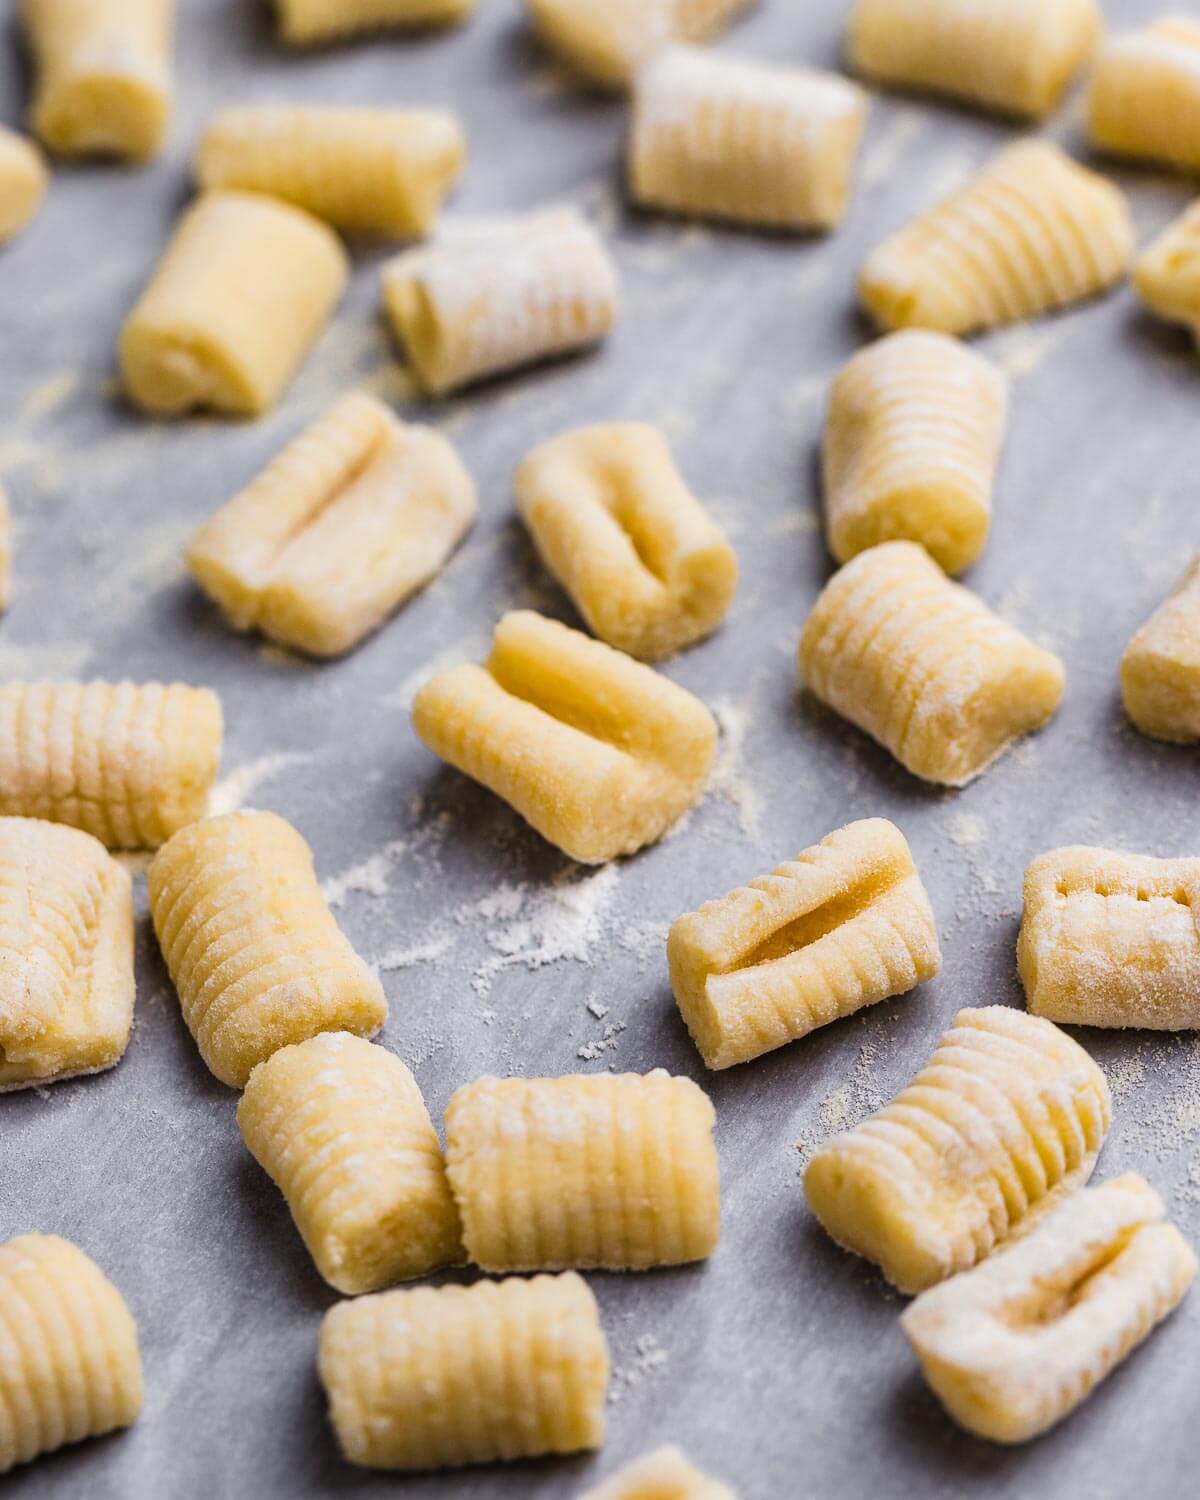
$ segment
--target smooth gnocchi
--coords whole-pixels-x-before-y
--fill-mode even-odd
[[[672,47],[636,76],[627,162],[631,191],[637,203],[680,213],[775,228],[829,230],[840,224],[848,203],[853,169],[866,117],[866,96],[855,84],[830,73],[733,57],[697,48]]]
[[[915,1293],[966,1270],[1090,1177],[1111,1121],[1111,1096],[1104,1074],[1085,1051],[1049,1021],[1000,1006],[960,1011],[923,1070],[894,1100],[847,1133],[835,1136],[811,1158],[805,1174],[805,1193],[813,1212],[837,1244],[878,1264],[889,1281],[904,1293]]]
[[[729,612],[737,582],[737,558],[725,537],[686,485],[659,430],[642,423],[613,423],[578,429],[538,446],[522,463],[515,480],[516,505],[548,569],[562,584],[593,632],[610,645],[648,662],[664,658],[709,634]]]
[[[324,1317],[319,1338],[319,1373],[328,1397],[331,1420],[346,1460],[369,1468],[400,1470],[434,1469],[596,1449],[603,1443],[609,1358],[595,1300],[583,1278],[570,1274],[388,1292],[334,1305]]]
[[[344,397],[288,445],[250,485],[201,526],[187,550],[188,567],[238,630],[257,629],[279,643],[322,657],[345,653],[363,640],[409,597],[436,576],[477,516],[476,488],[448,441],[430,427],[399,423],[381,403],[362,391]]]
[[[824,588],[804,627],[799,650],[800,675],[811,692],[890,751],[912,774],[936,783],[960,787],[979,775],[1016,739],[1043,726],[1057,711],[1066,683],[1062,663],[997,616],[974,594],[947,579],[921,546],[899,540],[871,548],[847,563]]]
[[[73,828],[21,817],[0,817],[0,1091],[26,1088],[111,1068],[120,1060],[128,1044],[134,1013],[134,926],[131,877],[94,837]]]
[[[448,238],[442,243],[404,253],[384,267],[382,279],[384,308],[419,383],[430,395],[441,396],[484,379],[596,345],[610,334],[618,317],[618,272],[599,236],[576,210],[564,209],[540,212]]]
[[[1149,311],[1165,321],[1183,325],[1200,345],[1200,201],[1196,201],[1159,235],[1140,256],[1134,270],[1134,284],[1140,299]]]
[[[671,44],[711,40],[754,0],[523,0],[531,22],[545,42],[587,80],[607,88],[625,88],[645,65]]]
[[[1050,141],[1028,140],[1006,148],[972,180],[871,252],[859,276],[859,297],[863,307],[882,328],[923,327],[957,335],[997,327],[1068,306],[1107,289],[1124,277],[1133,257],[1135,238],[1129,207],[1122,193],[1104,178],[1074,162]]]
[[[769,874],[674,921],[666,945],[672,986],[682,1015],[708,1067],[717,1069],[748,1061],[867,1006],[908,991],[940,972],[941,958],[934,914],[902,832],[884,819],[850,823]]]
[[[328,1032],[280,1049],[252,1070],[236,1115],[246,1147],[281,1190],[318,1270],[328,1283],[346,1295],[370,1292],[432,1272],[462,1258],[459,1220],[447,1180],[441,1148],[416,1081],[404,1063],[386,1049],[348,1032]]]
[[[954,0],[858,0],[849,23],[849,57],[854,69],[873,79],[948,95],[1017,116],[1038,120],[1059,104],[1070,82],[1090,58],[1102,29],[1096,0],[1005,0],[999,4],[977,4]]]
[[[208,1067],[224,1084],[243,1089],[254,1067],[282,1048],[329,1030],[372,1036],[386,1021],[387,1007],[380,981],[355,952],[338,927],[317,884],[310,849],[298,832],[282,818],[263,811],[207,818],[176,834],[157,854],[148,872],[148,891],[154,927],[187,1024]]]
[[[156,416],[178,416],[198,408],[230,415],[258,416],[274,405],[329,319],[345,288],[349,264],[339,240],[324,224],[298,208],[266,196],[231,191],[203,193],[183,215],[155,273],[125,323],[119,339],[119,360],[125,390],[135,405]]]
[[[44,159],[32,141],[0,125],[0,246],[11,239],[29,224],[40,208],[48,187],[48,173]]]
[[[1195,556],[1171,593],[1134,637],[1122,658],[1120,673],[1121,690],[1126,713],[1141,732],[1156,739],[1179,743],[1200,742],[1200,555]]]
[[[156,154],[165,140],[173,108],[173,62],[174,0],[21,0],[22,15],[34,66],[35,82],[31,116],[33,131],[51,151],[65,155],[105,155],[143,162]]]
[[[266,104],[229,107],[217,113],[204,132],[195,155],[195,176],[201,190],[233,189],[267,194],[296,205],[344,231],[402,238],[424,237],[433,226],[443,200],[463,168],[467,151],[462,129],[452,112],[430,109],[397,110],[363,107]]]
[[[275,0],[282,39],[290,45],[304,46],[345,39],[359,33],[394,28],[415,28],[453,24],[463,20],[474,10],[476,0]]]
[[[901,1316],[900,1323],[934,1392],[956,1422],[976,1435],[1009,1445],[1029,1441],[1064,1419],[1177,1307],[1196,1277],[1197,1259],[1175,1226],[1165,1223],[1163,1202],[1140,1176],[1129,1174],[1064,1199],[1024,1237],[975,1268],[921,1294]]]
[[[1069,847],[1047,853],[1030,864],[1024,882],[1024,914],[1018,946],[1018,965],[1030,1012],[1064,1024],[1170,1030],[1200,1028],[1200,858],[1160,859],[1097,848]]]
[[[543,1079],[485,1078],[457,1090],[446,1109],[446,1167],[463,1226],[463,1242],[470,1260],[491,1272],[596,1268],[638,1270],[704,1259],[716,1248],[720,1231],[719,1163],[713,1138],[714,1110],[706,1095],[692,1081],[657,1070],[646,1075],[585,1075]]]
[[[735,1492],[729,1487],[697,1470],[676,1446],[667,1445],[626,1465],[606,1481],[580,1496],[580,1500],[738,1500]]]
[[[715,755],[717,728],[711,714],[698,699],[654,670],[577,631],[527,610],[507,614],[496,628],[491,656],[483,667],[467,664],[437,673],[424,684],[413,703],[413,726],[421,741],[438,756],[503,798],[541,835],[573,859],[597,865],[657,841],[696,802],[708,780]]]
[[[959,573],[980,557],[990,530],[993,488],[1007,421],[1008,381],[995,365],[949,336],[915,329],[896,332],[862,350],[840,371],[830,391],[822,451],[826,532],[831,552],[843,564],[874,545],[898,539],[920,543],[945,572]]]
[[[1087,104],[1089,134],[1093,145],[1112,154],[1157,161],[1187,171],[1200,170],[1200,22],[1182,15],[1170,15],[1142,29],[1108,38],[1100,51],[1090,85]]]
[[[136,1325],[120,1293],[89,1257],[71,1243],[54,1235],[26,1234],[0,1244],[0,1473],[63,1446],[129,1426],[137,1419],[143,1406],[143,1379]]]
[[[156,848],[183,827],[201,817],[219,767],[223,733],[222,705],[212,691],[181,685],[90,682],[10,682],[0,686],[0,815],[36,818],[78,827],[115,849]]]

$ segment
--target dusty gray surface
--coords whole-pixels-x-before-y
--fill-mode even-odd
[[[1066,657],[1070,695],[1056,723],[959,795],[923,789],[858,734],[799,700],[792,657],[802,620],[829,567],[818,527],[813,460],[827,378],[864,338],[851,298],[855,266],[873,242],[959,179],[1011,131],[930,103],[877,100],[853,210],[842,232],[824,242],[773,240],[637,219],[622,211],[617,166],[623,109],[573,94],[525,35],[513,0],[485,0],[470,28],[435,40],[383,41],[297,61],[280,54],[254,0],[182,0],[180,117],[169,154],[146,172],[62,170],[37,227],[0,258],[0,463],[19,523],[16,599],[0,630],[2,673],[174,676],[220,689],[229,725],[221,803],[273,807],[306,833],[351,940],[382,968],[393,1011],[384,1039],[413,1065],[436,1118],[454,1086],[483,1072],[669,1067],[706,1083],[718,1108],[726,1230],[710,1265],[640,1277],[594,1276],[616,1368],[608,1445],[600,1457],[405,1480],[360,1474],[341,1464],[328,1433],[312,1364],[318,1318],[333,1299],[308,1263],[281,1200],[241,1148],[230,1094],[200,1065],[142,916],[136,1033],[125,1061],[110,1075],[0,1100],[0,1239],[36,1227],[76,1239],[115,1277],[137,1314],[145,1352],[149,1404],[136,1430],[32,1465],[4,1482],[8,1497],[80,1497],[569,1496],[651,1446],[673,1439],[753,1500],[929,1496],[1150,1497],[1192,1492],[1199,1453],[1200,1295],[1057,1434],[1010,1455],[961,1436],[926,1394],[895,1322],[902,1304],[865,1265],[834,1250],[805,1214],[799,1154],[906,1082],[960,1004],[1019,1001],[1013,961],[1022,868],[1032,855],[1062,842],[1099,842],[1162,854],[1197,852],[1195,754],[1153,746],[1123,724],[1114,676],[1124,642],[1165,591],[1196,538],[1199,365],[1183,337],[1143,320],[1130,293],[983,343],[1017,378],[992,546],[969,580],[1008,616]],[[185,157],[199,121],[222,99],[288,98],[452,102],[466,117],[474,154],[456,209],[487,213],[569,196],[613,230],[627,291],[624,325],[600,356],[506,382],[428,414],[454,437],[482,488],[482,521],[445,576],[349,661],[316,668],[228,633],[182,575],[179,547],[191,529],[346,385],[359,380],[419,415],[377,316],[376,255],[360,255],[353,292],[279,411],[256,425],[145,423],[111,392],[113,338],[185,193]],[[572,617],[512,518],[509,478],[528,446],[574,422],[614,416],[659,421],[737,545],[746,578],[728,626],[668,669],[717,708],[726,734],[715,790],[675,838],[629,862],[593,875],[567,864],[495,800],[437,765],[410,734],[406,704],[429,665],[480,655],[495,617],[518,602]],[[672,917],[766,869],[854,816],[890,815],[910,837],[940,916],[947,965],[940,981],[742,1069],[707,1079],[673,1008],[661,940]],[[1098,1177],[1137,1167],[1158,1183],[1179,1223],[1200,1239],[1200,1047],[1194,1039],[1085,1035],[1110,1070],[1118,1108]],[[771,0],[730,39],[745,50],[834,65],[843,0]],[[1145,234],[1187,202],[1186,185],[1124,173]],[[0,49],[0,98],[15,119],[24,85],[14,45]],[[1114,22],[1148,18],[1157,0],[1107,0]],[[1052,132],[1074,141],[1077,115],[1065,110]]]

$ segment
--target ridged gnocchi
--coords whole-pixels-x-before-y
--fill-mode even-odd
[[[1175,588],[1134,637],[1123,656],[1120,669],[1121,691],[1126,712],[1139,730],[1150,737],[1176,743],[1200,742],[1200,554],[1193,558]]]
[[[32,141],[0,125],[0,246],[10,240],[29,224],[40,208],[47,190],[48,174],[44,159]]]
[[[729,1487],[697,1470],[677,1447],[668,1444],[623,1467],[604,1482],[580,1496],[578,1500],[738,1500],[735,1492]]]
[[[292,441],[253,482],[199,528],[188,547],[187,564],[200,585],[218,603],[236,630],[257,629],[279,643],[322,657],[339,655],[355,647],[408,598],[436,576],[477,516],[476,489],[449,442],[432,428],[399,423],[385,406],[362,391],[344,397]]]
[[[137,1420],[143,1406],[143,1379],[136,1325],[120,1293],[89,1257],[71,1243],[54,1235],[26,1234],[0,1244],[0,1473],[69,1444],[127,1427]]]
[[[545,210],[402,254],[383,268],[382,282],[385,311],[417,380],[428,394],[441,397],[477,381],[594,346],[607,337],[617,322],[619,289],[616,269],[599,235],[575,210]]]
[[[885,819],[868,819],[841,828],[773,872],[674,921],[666,944],[672,987],[682,1015],[708,1067],[718,1069],[748,1061],[864,1007],[909,991],[941,970],[941,956],[933,911],[902,832]]]
[[[1062,662],[994,614],[972,593],[947,579],[921,546],[898,540],[869,549],[844,566],[827,584],[805,624],[799,650],[799,672],[807,688],[818,698],[888,749],[909,771],[925,780],[958,787],[980,775],[1015,739],[1042,727],[1057,711],[1066,684]]]
[[[754,0],[523,0],[530,19],[541,38],[582,77],[605,88],[622,89],[632,81],[639,71],[670,44],[711,40]]]
[[[515,478],[516,505],[546,566],[565,589],[593,632],[610,645],[648,662],[665,658],[711,633],[726,615],[736,588],[739,564],[727,539],[684,483],[661,432],[643,423],[610,423],[577,429],[538,446],[525,458]]]
[[[812,1211],[837,1244],[878,1264],[887,1280],[905,1293],[917,1293],[971,1267],[1090,1177],[1111,1122],[1111,1096],[1104,1074],[1084,1050],[1051,1022],[1000,1006],[960,1011],[923,1070],[894,1100],[847,1133],[835,1136],[811,1158],[805,1174],[805,1192]]]
[[[990,530],[993,487],[1007,420],[1008,381],[995,365],[949,336],[915,329],[896,332],[859,352],[841,371],[831,387],[824,432],[823,463],[826,532],[831,551],[841,564],[879,543],[900,539],[920,543],[945,572],[956,573],[970,566],[982,553]]]
[[[156,848],[183,827],[201,817],[219,767],[223,735],[221,703],[212,691],[179,685],[90,682],[10,682],[0,686],[0,815],[43,819],[80,828],[114,849]]]
[[[417,1083],[403,1062],[384,1048],[347,1032],[327,1032],[277,1051],[253,1069],[237,1109],[237,1119],[245,1145],[283,1193],[307,1248],[325,1281],[347,1296],[370,1292],[429,1273],[463,1258],[459,1220],[448,1183],[441,1148]]]
[[[343,39],[362,33],[393,28],[419,28],[456,23],[471,15],[476,0],[275,0],[282,39],[290,45],[305,46]]]
[[[1191,173],[1200,168],[1200,22],[1182,15],[1170,15],[1140,30],[1108,38],[1100,51],[1090,85],[1087,104],[1089,138],[1098,149],[1117,155],[1156,161]]]
[[[635,81],[627,169],[632,196],[640,204],[679,213],[774,228],[826,231],[839,225],[849,201],[853,169],[866,117],[866,95],[854,84],[831,73],[739,58],[691,47],[672,47],[639,73]]]
[[[174,0],[21,0],[21,12],[34,66],[35,83],[31,114],[33,131],[51,151],[65,156],[102,155],[143,162],[157,153],[166,137],[173,108],[173,62]]]
[[[373,1036],[386,1020],[387,1006],[379,979],[357,955],[336,924],[317,883],[310,848],[293,826],[270,812],[248,812],[209,818],[177,833],[157,854],[147,874],[152,922],[187,1025],[207,1066],[221,1082],[243,1089],[254,1067],[283,1047],[331,1030]]]
[[[293,206],[262,195],[228,191],[203,193],[181,218],[154,275],[123,326],[118,349],[123,385],[130,399],[146,413],[175,417],[200,408],[240,416],[258,416],[275,404],[340,300],[349,274],[346,253],[328,226]]]
[[[413,704],[413,727],[420,740],[438,756],[503,798],[541,835],[573,859],[597,865],[659,840],[697,800],[708,780],[715,756],[717,729],[711,714],[698,699],[654,670],[577,631],[527,610],[507,614],[496,628],[491,655],[484,666],[467,664],[434,674],[420,689]]]
[[[1006,148],[972,180],[871,252],[859,276],[859,297],[863,307],[882,328],[921,327],[958,335],[993,328],[1065,307],[1106,290],[1126,275],[1135,247],[1134,228],[1126,199],[1111,182],[1077,164],[1050,141],[1028,140]]]
[[[1183,325],[1200,345],[1200,201],[1196,201],[1159,235],[1140,256],[1134,269],[1134,284],[1139,297],[1150,312],[1165,321]]]
[[[463,169],[466,153],[465,137],[455,116],[446,110],[264,104],[229,107],[220,111],[205,129],[195,155],[195,178],[201,190],[233,189],[267,194],[294,204],[346,232],[405,238],[421,238],[431,230],[444,198]]]
[[[333,1306],[324,1317],[319,1339],[319,1374],[328,1396],[331,1420],[346,1460],[369,1468],[400,1470],[443,1468],[597,1449],[604,1441],[609,1356],[593,1293],[577,1274],[386,1292]]]
[[[1175,1226],[1165,1223],[1162,1200],[1139,1175],[1129,1174],[1064,1199],[1024,1237],[975,1268],[921,1294],[900,1317],[902,1327],[934,1392],[955,1421],[975,1435],[1008,1445],[1030,1441],[1065,1418],[1177,1307],[1196,1277],[1197,1259]]]
[[[1090,58],[1102,29],[1096,0],[1005,0],[1001,3],[966,3],[962,0],[857,0],[850,22],[848,50],[852,67],[872,79],[942,93],[1018,117],[1041,119],[1057,106],[1073,78]]]
[[[122,1058],[128,1044],[134,1013],[134,926],[131,877],[97,840],[80,830],[32,819],[0,816],[0,1093],[110,1069]]]
[[[646,1075],[585,1075],[554,1078],[483,1078],[456,1091],[445,1112],[447,1173],[462,1220],[464,1246],[470,1260],[490,1272],[573,1269],[639,1270],[705,1259],[715,1250],[720,1234],[719,1163],[713,1138],[714,1110],[706,1095],[691,1081],[656,1070]]]
[[[1031,1012],[1062,1024],[1171,1030],[1200,1028],[1200,858],[1161,859],[1098,848],[1068,847],[1045,854],[1029,865],[1024,882],[1024,914],[1018,945],[1018,966]]]

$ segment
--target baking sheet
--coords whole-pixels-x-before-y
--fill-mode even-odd
[[[466,30],[289,58],[274,45],[268,11],[251,0],[181,0],[179,117],[169,153],[146,171],[63,168],[36,226],[0,257],[0,467],[19,522],[15,603],[0,629],[2,674],[173,677],[219,689],[229,722],[220,806],[269,806],[308,837],[345,931],[383,971],[392,1014],[383,1039],[413,1066],[436,1119],[455,1086],[482,1073],[667,1068],[703,1082],[716,1102],[724,1181],[725,1240],[709,1265],[640,1276],[593,1276],[616,1370],[602,1455],[408,1479],[354,1472],[336,1456],[314,1371],[315,1331],[333,1296],[315,1274],[279,1197],[239,1144],[232,1096],[201,1065],[158,957],[140,895],[137,1028],[127,1057],[112,1074],[0,1100],[0,1239],[35,1228],[75,1239],[113,1275],[137,1314],[147,1369],[148,1407],[135,1430],[37,1462],[3,1482],[15,1498],[390,1496],[427,1500],[568,1496],[668,1439],[752,1499],[1180,1495],[1196,1486],[1200,1303],[1197,1297],[1058,1432],[1020,1452],[1003,1452],[958,1433],[926,1392],[896,1324],[902,1303],[865,1264],[836,1251],[806,1214],[800,1184],[804,1153],[907,1082],[961,1004],[1021,1003],[1013,962],[1023,867],[1058,843],[1096,842],[1166,855],[1198,852],[1195,754],[1142,740],[1121,719],[1115,669],[1126,640],[1165,592],[1197,538],[1200,368],[1185,336],[1146,321],[1130,293],[980,342],[1014,375],[1013,417],[989,550],[968,581],[1009,618],[1066,657],[1070,692],[1057,721],[960,794],[922,788],[865,738],[798,695],[793,657],[802,620],[830,567],[818,528],[815,453],[827,380],[867,335],[852,309],[855,268],[874,242],[961,179],[1014,132],[998,122],[895,95],[875,100],[852,213],[838,235],[812,242],[691,227],[627,213],[620,192],[621,104],[575,93],[527,35],[513,0],[486,0]],[[257,424],[145,422],[113,397],[114,337],[185,197],[188,145],[215,104],[248,98],[453,104],[466,119],[473,157],[454,212],[493,213],[568,198],[612,233],[626,288],[624,322],[604,351],[425,410],[415,401],[377,315],[377,252],[359,252],[347,302],[279,410]],[[570,865],[484,792],[441,767],[412,737],[407,708],[430,667],[482,655],[497,615],[517,604],[573,619],[513,517],[509,481],[528,447],[574,423],[614,417],[657,421],[738,548],[745,580],[726,628],[667,669],[718,712],[724,740],[712,793],[670,840],[632,860],[592,873]],[[228,632],[184,577],[179,552],[189,532],[339,392],[357,381],[451,435],[481,486],[481,522],[442,578],[348,661],[315,666]],[[707,1077],[671,1002],[662,945],[671,918],[771,867],[851,818],[891,816],[910,838],[939,915],[947,964],[940,980],[736,1071]],[[1200,1047],[1193,1038],[1084,1034],[1110,1072],[1117,1117],[1097,1178],[1136,1168],[1156,1182],[1182,1228],[1200,1239]],[[771,0],[728,39],[746,52],[836,66],[844,0]],[[1185,205],[1186,183],[1124,171],[1143,237]],[[0,51],[0,99],[15,122],[26,87],[14,35]],[[1107,0],[1114,24],[1148,20],[1158,0]],[[1078,108],[1066,109],[1050,133],[1078,144]]]

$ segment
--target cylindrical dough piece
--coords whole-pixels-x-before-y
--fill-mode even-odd
[[[46,192],[48,177],[45,161],[33,142],[16,132],[0,125],[0,245],[12,238],[30,222],[40,207]]]
[[[253,1070],[236,1113],[246,1146],[279,1187],[321,1275],[347,1296],[373,1291],[426,1274],[462,1258],[459,1220],[447,1179],[441,1148],[417,1083],[402,1061],[384,1048],[347,1032],[332,1032],[281,1049]]]
[[[276,0],[283,41],[293,45],[308,45],[349,37],[356,33],[393,28],[416,28],[451,24],[462,20],[473,11],[476,0]]]
[[[118,354],[126,390],[135,403],[149,413],[173,417],[201,407],[232,415],[256,416],[274,405],[341,297],[349,271],[345,251],[328,227],[301,210],[265,196],[230,191],[204,193],[183,215],[153,277],[123,327]]]
[[[156,153],[164,139],[172,111],[174,0],[22,0],[22,11],[36,75],[32,114],[33,130],[50,150],[67,155],[109,155],[143,161]]]
[[[71,1243],[52,1235],[26,1234],[0,1245],[0,1474],[43,1453],[133,1424],[142,1410],[143,1379],[136,1327],[122,1296],[91,1259]]]
[[[711,40],[755,0],[523,0],[532,24],[544,41],[586,80],[606,88],[619,89],[625,86],[669,44]]]
[[[1109,38],[1101,48],[1090,85],[1087,104],[1089,137],[1096,148],[1121,156],[1160,162],[1192,174],[1200,169],[1200,21],[1182,14],[1163,17],[1144,29]]]
[[[1120,677],[1123,702],[1130,719],[1143,734],[1169,742],[1183,744],[1200,742],[1200,555],[1194,557],[1173,590],[1130,642],[1121,661]]]

